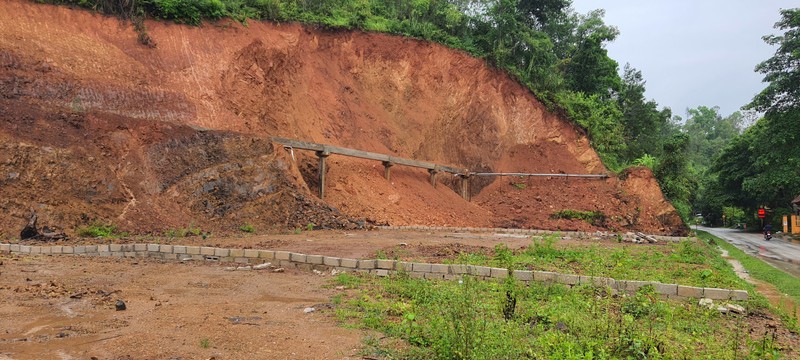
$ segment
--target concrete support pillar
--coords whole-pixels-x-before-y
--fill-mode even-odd
[[[439,171],[436,169],[429,169],[428,171],[430,175],[430,182],[433,187],[436,188],[436,178]]]
[[[391,162],[387,161],[383,161],[382,163],[385,169],[385,179],[388,181],[390,181],[390,169],[394,164]]]
[[[466,172],[460,175],[459,175],[461,179],[461,195],[465,200],[470,201],[470,192],[469,194],[470,182],[471,174],[468,172]]]
[[[326,160],[330,153],[326,151],[317,151],[316,154],[318,157],[319,162],[318,163],[319,191],[319,198],[324,200],[325,190],[325,175],[327,171]]]

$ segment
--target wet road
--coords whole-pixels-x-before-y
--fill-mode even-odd
[[[781,269],[797,277],[800,277],[800,244],[797,244],[775,238],[769,241],[765,241],[760,233],[745,233],[738,229],[716,228],[709,228],[700,226],[698,229],[709,233],[725,240],[738,248],[751,255],[756,256]]]

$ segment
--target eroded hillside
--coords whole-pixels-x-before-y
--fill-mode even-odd
[[[651,173],[644,168],[604,180],[498,178],[473,183],[473,201],[464,200],[448,186],[431,187],[426,171],[394,166],[391,181],[384,180],[381,163],[331,155],[326,201],[316,198],[314,176],[316,160],[312,153],[288,152],[269,141],[271,135],[313,141],[440,163],[474,170],[562,173],[606,173],[585,135],[568,121],[548,112],[527,89],[482,61],[435,44],[388,35],[314,29],[298,25],[251,22],[247,27],[228,21],[193,27],[148,21],[148,31],[157,44],[154,49],[139,44],[132,28],[116,19],[67,8],[14,0],[0,3],[0,233],[13,234],[21,228],[30,209],[39,212],[42,224],[70,230],[93,221],[110,221],[129,231],[148,232],[192,225],[215,231],[230,231],[245,223],[260,229],[315,225],[351,228],[367,223],[466,226],[519,226],[555,229],[591,229],[636,230],[672,234],[686,231],[674,209],[664,200]],[[564,209],[603,212],[605,221],[594,226],[579,220],[551,219],[554,213]]]

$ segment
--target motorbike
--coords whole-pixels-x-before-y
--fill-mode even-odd
[[[766,231],[764,235],[765,242],[766,241],[768,241],[772,239],[772,235],[771,231]]]

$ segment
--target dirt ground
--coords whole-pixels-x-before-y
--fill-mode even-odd
[[[343,291],[331,283],[331,275],[288,270],[284,272],[260,271],[226,271],[227,264],[208,262],[167,262],[151,259],[90,258],[85,257],[0,255],[0,359],[283,359],[359,359],[365,332],[338,327],[330,299]],[[299,234],[278,234],[228,238],[185,237],[178,240],[148,239],[152,242],[192,245],[272,249],[353,258],[374,258],[377,252],[412,260],[439,262],[456,257],[461,251],[491,254],[495,245],[504,243],[514,250],[531,244],[528,236],[491,233],[396,231],[305,231]],[[753,314],[747,318],[748,331],[756,338],[777,330],[777,345],[783,348],[800,348],[799,336],[786,330],[778,319],[768,314]],[[615,246],[615,240],[592,240],[564,239],[559,244],[591,242],[600,246]],[[70,244],[98,244],[95,239],[65,241]],[[115,311],[117,299],[125,300],[126,311]],[[140,242],[144,239],[132,238],[113,241],[117,243]],[[318,310],[306,314],[308,306]]]

